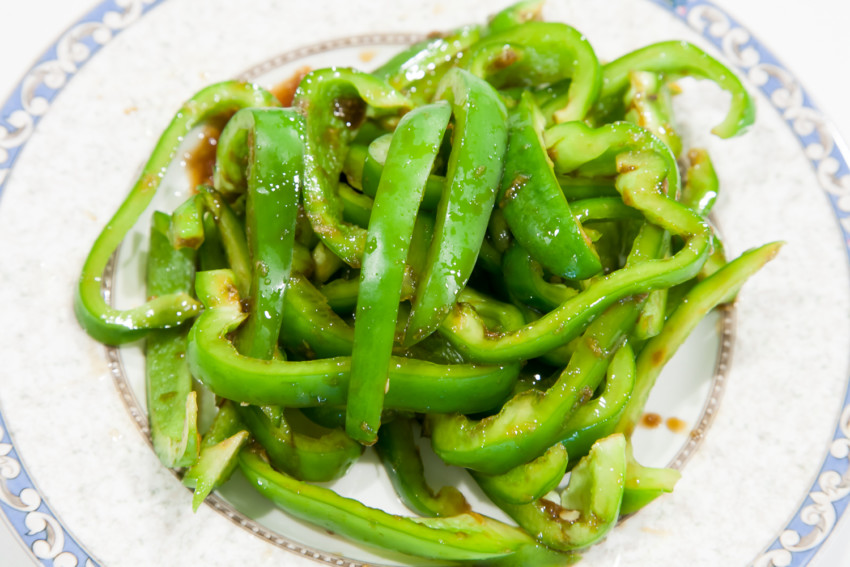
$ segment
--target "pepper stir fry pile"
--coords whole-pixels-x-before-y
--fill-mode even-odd
[[[183,106],[161,137],[134,188],[92,247],[76,290],[75,312],[89,335],[111,346],[145,338],[150,426],[154,448],[165,467],[182,468],[196,507],[238,467],[255,487],[290,514],[360,542],[432,559],[481,565],[564,565],[606,534],[616,522],[674,487],[679,472],[642,466],[633,459],[630,437],[659,372],[703,316],[717,305],[731,302],[743,282],[776,254],[780,244],[769,244],[728,261],[708,219],[719,185],[708,153],[696,148],[685,153],[673,126],[672,97],[682,76],[713,80],[732,97],[727,116],[712,132],[723,138],[737,135],[754,121],[754,105],[734,73],[693,45],[677,41],[654,44],[601,65],[586,38],[567,24],[539,22],[540,0],[511,5],[484,25],[471,25],[411,46],[370,74],[345,67],[314,70],[302,79],[289,109],[257,85],[229,81],[204,88]],[[100,284],[109,258],[150,202],[185,135],[202,123],[223,120],[212,185],[201,185],[173,213],[153,213],[147,267],[148,303],[118,311],[104,302]],[[417,516],[393,516],[311,483],[337,479],[373,444],[400,498]],[[413,433],[421,429],[442,461],[468,469],[478,486],[517,523],[517,527],[474,513],[456,487],[429,488]],[[209,431],[199,431],[197,389],[210,389],[220,402]]]

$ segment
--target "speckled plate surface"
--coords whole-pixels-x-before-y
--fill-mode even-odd
[[[119,353],[125,373],[116,380],[116,356],[78,330],[70,306],[71,290],[89,245],[119,203],[162,128],[182,101],[205,84],[251,71],[259,82],[273,82],[306,57],[312,67],[340,62],[367,68],[409,37],[482,19],[500,6],[483,0],[446,3],[421,1],[336,3],[324,0],[283,7],[272,1],[257,2],[250,13],[227,2],[171,1],[103,3],[66,34],[27,77],[3,109],[0,136],[0,297],[11,322],[0,387],[0,507],[35,555],[48,565],[314,564],[314,560],[340,565],[360,561],[395,564],[400,558],[367,552],[314,533],[250,498],[238,485],[222,495],[247,516],[228,517],[209,505],[192,515],[189,494],[156,460],[135,417],[144,413],[137,401],[139,363],[132,346]],[[661,39],[680,38],[698,43],[741,72],[758,102],[759,122],[747,135],[724,143],[707,134],[724,111],[725,97],[711,85],[688,83],[679,103],[686,143],[709,147],[724,185],[715,213],[731,254],[774,239],[788,242],[779,257],[745,287],[738,302],[733,361],[717,375],[726,385],[722,400],[710,396],[722,336],[709,324],[669,376],[652,409],[665,417],[685,417],[690,429],[699,429],[701,416],[713,416],[713,426],[700,429],[702,444],[692,449],[677,491],[616,528],[605,542],[586,553],[582,565],[806,565],[846,507],[850,481],[846,478],[850,416],[846,401],[848,325],[847,168],[831,132],[797,83],[746,31],[711,4],[613,0],[603,3],[549,0],[546,19],[566,21],[586,33],[602,59],[610,59],[630,49]],[[397,511],[375,460],[365,459],[363,472],[339,486]],[[646,460],[672,461],[689,438],[666,431],[666,437],[644,442]],[[133,301],[135,267],[118,259],[117,301]],[[694,378],[692,368],[710,368],[697,395],[680,393],[681,376]],[[372,470],[376,482],[362,486]]]

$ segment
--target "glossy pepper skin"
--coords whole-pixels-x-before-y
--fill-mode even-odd
[[[608,368],[603,390],[599,395],[591,399],[576,410],[565,427],[566,433],[561,442],[569,455],[571,465],[575,465],[578,460],[586,455],[595,441],[616,432],[618,425],[628,403],[635,385],[635,355],[630,345],[626,342],[614,355]]]
[[[283,315],[284,297],[290,276],[295,238],[295,227],[303,173],[305,126],[303,116],[290,109],[244,109],[234,115],[223,130],[217,144],[217,182],[233,191],[246,194],[246,229],[251,266],[251,285],[248,296],[250,305],[249,318],[239,332],[238,343],[241,352],[254,358],[269,359],[275,354]]]
[[[529,462],[513,468],[501,474],[493,475],[473,471],[472,476],[489,497],[500,502],[517,505],[527,504],[542,498],[557,487],[566,474],[569,458],[564,444],[556,443],[540,456]]]
[[[542,140],[544,119],[529,93],[525,92],[517,106],[511,111],[509,119],[509,136],[502,179],[497,202],[513,235],[532,257],[555,275],[573,279],[585,279],[601,271],[602,267],[598,254],[573,213],[558,183]]]
[[[432,333],[454,305],[458,293],[466,284],[473,269],[487,228],[488,212],[493,208],[503,165],[503,159],[507,141],[506,109],[493,88],[484,81],[461,69],[453,68],[443,78],[436,94],[437,98],[451,103],[454,126],[452,149],[447,168],[445,189],[436,212],[436,223],[424,270],[414,295],[405,338],[405,345],[414,344]]]
[[[101,293],[101,283],[106,265],[121,241],[151,201],[158,188],[165,170],[174,158],[183,138],[196,125],[231,114],[240,108],[254,106],[274,106],[279,104],[270,93],[252,84],[232,81],[210,86],[199,92],[183,106],[161,136],[130,193],[96,240],[84,264],[74,298],[74,310],[78,320],[87,333],[102,343],[113,345],[123,344],[143,337],[149,329],[173,327],[196,316],[200,306],[196,300],[184,293],[162,295],[140,306],[125,310],[117,310],[107,305]]]
[[[467,25],[440,37],[430,38],[417,43],[396,55],[372,73],[420,104],[425,104],[431,101],[440,81],[447,71],[457,63],[471,46],[478,42],[482,34],[482,28],[478,25]]]
[[[368,445],[374,444],[377,438],[385,392],[390,387],[388,373],[394,340],[405,267],[417,213],[425,187],[451,114],[451,107],[445,101],[415,109],[402,118],[393,135],[370,219],[365,250],[362,263],[356,314],[346,417],[346,432],[354,439]]]

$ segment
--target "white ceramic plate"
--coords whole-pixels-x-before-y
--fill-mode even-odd
[[[101,4],[58,42],[56,53],[33,71],[3,109],[8,134],[1,137],[0,270],[7,321],[14,321],[0,395],[0,506],[36,556],[60,565],[313,564],[292,554],[317,554],[320,561],[394,561],[317,533],[260,504],[243,502],[250,490],[226,489],[225,496],[261,523],[244,526],[209,506],[192,515],[189,492],[157,462],[138,424],[141,413],[132,397],[141,369],[131,347],[122,352],[129,390],[115,389],[114,358],[78,330],[70,308],[71,290],[88,247],[124,195],[162,128],[182,101],[205,84],[238,75],[271,59],[269,66],[255,69],[258,81],[272,84],[307,56],[311,66],[339,63],[368,67],[392,51],[389,45],[421,33],[481,20],[500,7],[490,2],[315,2],[284,7],[261,1],[249,12],[226,2],[171,1],[158,3]],[[733,363],[718,375],[728,384],[721,402],[707,400],[719,339],[710,321],[669,373],[652,410],[699,427],[699,415],[716,416],[687,465],[677,490],[615,529],[605,542],[587,553],[583,565],[706,565],[806,565],[846,505],[847,414],[845,408],[848,280],[841,181],[847,169],[833,138],[796,83],[747,32],[711,5],[695,1],[675,7],[662,2],[550,0],[546,19],[567,21],[588,35],[601,58],[608,59],[649,42],[679,37],[702,45],[742,73],[758,99],[759,121],[748,135],[725,143],[706,134],[724,112],[725,97],[710,85],[688,84],[679,102],[686,141],[710,148],[724,185],[716,215],[731,254],[771,240],[786,240],[781,256],[747,285],[739,300]],[[375,460],[366,458],[356,473],[336,486],[344,493],[365,492],[365,499],[401,513]],[[646,462],[667,463],[690,438],[660,429],[638,445]],[[132,301],[134,267],[119,260],[118,301]],[[677,389],[684,377],[703,387],[696,395],[684,395]],[[132,237],[124,247],[125,254],[140,242]],[[272,59],[281,53],[297,60]]]

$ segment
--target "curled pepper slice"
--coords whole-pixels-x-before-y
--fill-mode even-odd
[[[734,72],[696,46],[685,41],[667,41],[650,45],[631,52],[603,66],[603,81],[599,99],[598,109],[606,112],[616,105],[628,87],[630,73],[637,71],[647,71],[662,74],[669,79],[686,76],[692,76],[711,80],[731,95],[730,107],[723,121],[713,128],[712,132],[722,138],[727,138],[743,133],[755,120],[755,106],[747,91]]]
[[[612,305],[589,326],[557,381],[547,391],[527,390],[515,396],[505,404],[497,414],[475,421],[461,414],[428,416],[433,450],[446,462],[490,474],[502,474],[541,455],[550,447],[565,437],[565,426],[578,406],[590,397],[603,378],[611,358],[632,330],[642,302],[632,299]]]
[[[421,515],[430,517],[451,516],[470,511],[470,506],[461,492],[452,486],[444,486],[435,494],[427,483],[420,453],[415,444],[411,420],[404,417],[397,417],[392,421],[381,426],[377,442],[375,446],[396,491],[405,505],[413,511]]]
[[[283,316],[284,296],[291,271],[304,151],[304,119],[292,109],[242,109],[231,118],[222,132],[217,147],[217,181],[234,191],[246,193],[246,228],[251,264],[251,285],[248,297],[250,308],[248,320],[239,332],[238,345],[243,354],[257,358],[270,359],[275,353]]]
[[[590,451],[571,472],[569,484],[560,496],[560,504],[546,499],[540,499],[529,504],[515,505],[494,498],[494,502],[528,532],[536,535],[538,541],[556,550],[571,551],[584,548],[600,540],[616,524],[623,499],[626,471],[626,442],[623,434],[616,434],[596,441]]]
[[[362,72],[346,68],[329,68],[313,71],[303,78],[296,92],[293,104],[306,118],[305,155],[303,189],[303,206],[313,229],[325,245],[337,256],[350,266],[359,267],[366,236],[362,228],[343,221],[342,208],[337,189],[348,147],[366,116],[368,107],[390,111],[405,110],[412,107],[411,101],[382,80]]]
[[[469,52],[466,64],[471,73],[487,80],[497,88],[550,84],[566,78],[571,78],[566,105],[553,113],[557,123],[583,119],[598,97],[602,82],[602,72],[594,50],[583,34],[566,24],[530,21],[491,35],[476,44]]]
[[[543,455],[529,462],[511,469],[501,475],[490,475],[478,472],[472,470],[472,476],[485,492],[489,496],[497,501],[512,504],[527,504],[545,496],[557,487],[566,474],[569,457],[564,445],[555,443]]]
[[[401,119],[394,133],[370,218],[366,247],[362,264],[356,314],[346,417],[346,432],[354,439],[369,445],[375,442],[379,426],[385,391],[389,386],[387,374],[394,340],[406,260],[417,214],[426,183],[450,117],[451,109],[448,103],[442,102],[413,109]]]
[[[84,264],[74,298],[74,310],[78,320],[87,333],[100,342],[111,345],[123,344],[143,337],[149,329],[173,327],[198,315],[200,304],[186,293],[167,294],[151,300],[140,306],[126,310],[117,310],[107,305],[101,293],[101,283],[107,263],[124,237],[151,201],[158,188],[165,170],[171,162],[184,138],[194,127],[204,122],[230,115],[241,108],[255,106],[275,106],[279,104],[272,94],[254,85],[242,82],[231,81],[213,85],[202,90],[183,105],[161,136],[130,193],[97,238]]]
[[[361,455],[364,448],[349,437],[339,428],[324,428],[311,421],[296,409],[288,408],[281,411],[278,407],[273,420],[263,409],[256,406],[237,406],[237,412],[254,437],[264,448],[274,466],[300,480],[312,482],[326,482],[340,478]]]
[[[436,97],[451,102],[454,124],[452,148],[447,168],[446,186],[436,212],[436,223],[424,271],[416,288],[404,341],[408,346],[423,339],[434,331],[454,305],[457,295],[469,279],[486,232],[488,218],[494,204],[501,174],[507,140],[506,109],[494,89],[484,81],[459,68],[453,68],[442,79]]]

